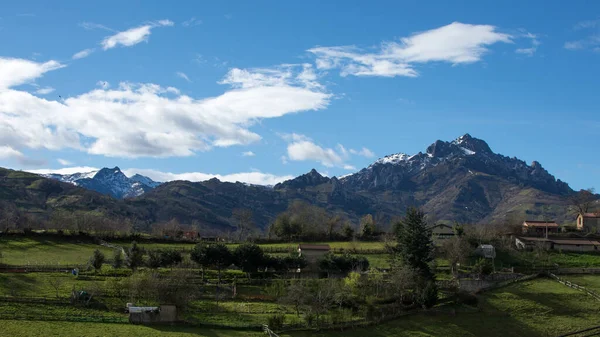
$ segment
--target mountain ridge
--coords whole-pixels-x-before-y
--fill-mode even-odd
[[[222,182],[215,178],[202,182],[174,181],[163,183],[143,191],[135,197],[125,199],[116,204],[122,211],[118,214],[130,214],[138,221],[149,223],[177,219],[183,223],[198,223],[214,229],[231,230],[234,226],[232,214],[235,208],[247,208],[253,210],[254,222],[263,229],[293,201],[300,200],[319,206],[357,223],[361,216],[371,214],[384,223],[388,223],[411,206],[421,207],[433,221],[473,223],[501,223],[509,218],[538,219],[550,217],[558,221],[573,221],[567,211],[567,197],[574,192],[568,185],[552,175],[537,161],[528,164],[521,160],[494,153],[486,142],[466,134],[451,141],[435,141],[422,152],[412,155],[397,153],[380,158],[358,172],[340,178],[324,176],[314,169],[309,172],[271,187],[239,183]],[[121,177],[120,169],[105,169],[101,177]],[[80,173],[81,187],[89,187],[87,183],[96,178]],[[147,177],[128,178],[140,185]]]

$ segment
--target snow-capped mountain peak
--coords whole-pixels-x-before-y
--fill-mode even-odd
[[[89,189],[121,199],[124,198],[137,197],[161,184],[147,177],[137,174],[129,178],[118,167],[112,168],[102,168],[101,170],[82,173],[78,173],[66,175],[56,174],[46,174],[45,177],[69,183]]]
[[[413,156],[403,153],[395,153],[397,154],[388,155],[375,161],[373,164],[398,164],[398,163],[410,160]]]

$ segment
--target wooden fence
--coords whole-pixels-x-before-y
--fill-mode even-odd
[[[598,300],[600,300],[600,295],[595,292],[588,289],[584,287],[569,281],[561,278],[552,273],[548,273],[549,276],[557,281],[562,284],[567,286],[584,292]]]

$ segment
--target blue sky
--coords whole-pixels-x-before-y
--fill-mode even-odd
[[[575,188],[600,187],[600,156],[596,155],[600,140],[600,121],[597,98],[600,70],[600,3],[548,1],[375,2],[272,1],[180,2],[175,6],[167,3],[134,1],[120,2],[58,3],[43,1],[1,2],[0,8],[0,166],[27,170],[68,172],[117,165],[128,174],[138,172],[159,180],[203,180],[215,175],[224,180],[269,184],[315,169],[330,176],[352,173],[385,155],[400,152],[417,153],[438,139],[451,140],[465,133],[486,140],[495,152],[541,163],[550,172]]]

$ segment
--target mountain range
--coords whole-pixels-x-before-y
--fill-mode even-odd
[[[566,183],[556,179],[536,161],[529,164],[521,160],[494,153],[485,141],[466,134],[452,141],[436,141],[424,151],[413,155],[398,153],[383,157],[358,172],[338,178],[324,176],[315,170],[271,187],[225,182],[214,179],[202,182],[176,181],[159,183],[140,175],[127,177],[117,168],[67,175],[49,175],[45,177],[61,181],[55,188],[33,197],[25,184],[35,184],[28,180],[44,179],[38,176],[27,175],[28,182],[19,183],[21,203],[33,201],[43,214],[59,207],[97,210],[106,214],[124,216],[148,223],[166,221],[175,218],[184,223],[196,222],[207,228],[227,230],[232,228],[231,214],[234,208],[248,208],[253,211],[255,223],[263,229],[294,200],[302,200],[319,206],[355,221],[364,214],[373,214],[381,223],[389,223],[391,219],[402,214],[408,206],[420,206],[433,221],[476,223],[498,223],[511,219],[553,219],[560,222],[574,221],[567,211],[567,197],[574,192]],[[7,170],[1,181],[0,200],[11,190],[9,175],[18,176],[20,172]],[[90,199],[90,189],[100,193]],[[86,193],[87,198],[73,196]],[[46,181],[42,186],[55,186]],[[102,194],[113,196],[107,200]]]

